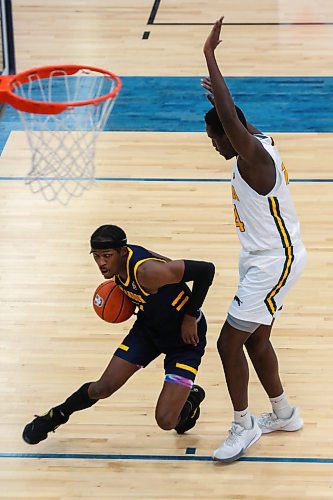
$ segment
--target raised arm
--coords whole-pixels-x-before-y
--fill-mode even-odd
[[[209,92],[205,95],[211,104],[215,107],[215,101],[211,84],[210,79],[209,77],[205,77],[201,79],[201,86]],[[262,131],[261,131],[255,127],[247,120],[247,129],[250,134],[262,134]]]
[[[226,134],[233,148],[239,157],[238,164],[242,172],[246,177],[246,181],[257,191],[261,194],[266,194],[273,188],[275,181],[275,170],[272,158],[262,145],[244,125],[242,124],[237,115],[234,103],[216,60],[215,53],[217,46],[221,43],[220,36],[223,20],[222,16],[215,24],[204,45],[204,53],[209,73],[212,91],[214,98],[215,107]]]

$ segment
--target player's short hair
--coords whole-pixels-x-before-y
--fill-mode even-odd
[[[126,234],[123,229],[117,226],[113,225],[103,225],[95,230],[90,239],[91,249],[106,249],[111,248],[118,249],[122,247],[127,245],[127,239]]]
[[[213,107],[207,112],[205,116],[205,120],[206,124],[210,126],[216,132],[220,134],[225,134],[225,132],[222,124],[220,120],[215,107]],[[239,119],[243,125],[247,128],[247,122],[245,117],[241,109],[237,106],[235,106],[236,112]]]

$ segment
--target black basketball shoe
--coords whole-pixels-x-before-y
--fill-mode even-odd
[[[205,393],[204,389],[197,385],[193,385],[185,404],[186,405],[190,404],[191,409],[189,415],[185,421],[180,421],[175,428],[178,434],[182,434],[194,427],[200,415],[200,405],[202,401],[203,401],[205,397]]]
[[[46,439],[49,432],[53,432],[61,425],[65,423],[69,420],[69,416],[64,414],[60,411],[56,409],[51,408],[48,413],[42,416],[38,416],[31,422],[25,426],[22,436],[24,441],[29,444],[36,444],[41,441]]]

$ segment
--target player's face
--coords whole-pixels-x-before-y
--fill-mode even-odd
[[[114,276],[120,272],[122,265],[122,253],[114,249],[110,249],[96,250],[92,249],[92,252],[94,259],[98,266],[105,279],[110,279]]]
[[[233,148],[226,134],[217,133],[210,125],[206,125],[206,131],[208,136],[211,140],[213,146],[220,155],[224,156],[225,159],[228,160],[232,158],[237,154]]]

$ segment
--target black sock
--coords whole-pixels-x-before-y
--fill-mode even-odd
[[[65,416],[70,416],[73,412],[88,408],[92,406],[97,403],[98,399],[91,399],[88,394],[88,389],[91,382],[87,382],[82,386],[75,392],[65,400],[65,402],[53,408],[60,413]]]

